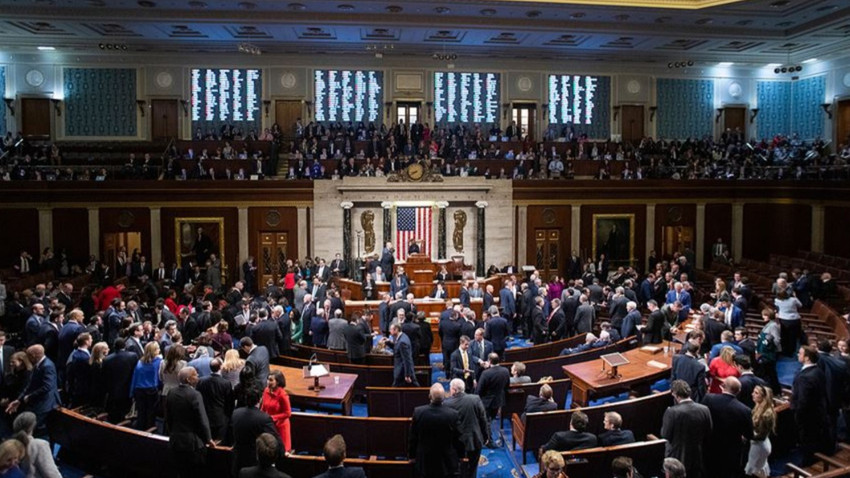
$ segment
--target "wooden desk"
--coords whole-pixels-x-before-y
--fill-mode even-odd
[[[600,359],[562,366],[564,372],[572,381],[572,402],[571,407],[583,407],[587,406],[592,397],[599,397],[608,396],[623,390],[638,389],[639,395],[647,394],[649,385],[654,382],[670,375],[672,363],[672,354],[665,355],[661,352],[653,354],[638,349],[634,349],[622,353],[631,363],[619,367],[620,378],[611,378],[607,376],[608,370],[602,371],[603,361]],[[663,369],[648,365],[649,360],[665,364]]]
[[[303,369],[276,365],[270,365],[270,370],[280,370],[286,378],[286,390],[293,404],[304,405],[312,405],[324,403],[337,404],[341,405],[343,409],[343,415],[350,415],[355,381],[358,377],[357,374],[335,372],[331,371],[329,375],[319,379],[320,384],[327,387],[318,392],[307,389],[314,383],[314,379],[303,379]],[[339,384],[334,383],[334,377],[339,377]]]

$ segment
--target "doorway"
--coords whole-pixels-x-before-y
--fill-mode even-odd
[[[408,126],[415,124],[419,119],[420,116],[421,102],[398,102],[396,106],[396,121]]]
[[[837,132],[836,145],[847,144],[850,136],[850,98],[839,101],[837,107]]]
[[[662,257],[672,257],[677,252],[681,252],[688,248],[694,250],[695,246],[694,239],[694,228],[687,226],[664,226],[662,229],[662,252],[661,250]]]
[[[262,289],[269,279],[276,284],[284,277],[287,271],[287,247],[288,241],[286,232],[259,232],[258,277],[259,282],[258,287]]]
[[[622,138],[623,142],[637,144],[643,139],[645,130],[644,119],[644,109],[643,105],[622,105],[620,110]]]
[[[295,125],[298,119],[302,117],[302,100],[275,100],[275,123],[277,123],[283,135],[284,139],[295,139]],[[301,123],[306,125],[306,121]],[[258,131],[258,134],[263,133]]]
[[[178,99],[153,99],[151,102],[151,135],[153,140],[167,140],[178,137]]]
[[[51,136],[51,108],[50,99],[46,98],[21,98],[21,130],[25,138],[30,139],[49,139]]]
[[[559,264],[561,264],[560,229],[535,229],[535,257],[534,259],[536,268],[542,273],[541,277],[548,278],[555,274],[559,274]]]
[[[134,250],[142,251],[142,243],[141,232],[132,232],[104,233],[102,238],[103,250],[102,256],[108,266],[114,269],[116,262],[117,254],[121,247],[124,247],[127,252],[128,259],[131,258]],[[114,271],[114,277],[124,276],[126,271]]]
[[[513,106],[512,113],[512,120],[515,122],[521,133],[520,136],[523,140],[525,137],[534,138],[535,130],[535,126],[536,106],[533,104],[526,104],[522,105]]]
[[[746,141],[746,117],[747,107],[733,107],[725,106],[723,111],[724,119],[724,128],[738,133],[737,137],[742,138],[742,141]]]

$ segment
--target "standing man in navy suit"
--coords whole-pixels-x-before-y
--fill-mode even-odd
[[[509,323],[513,321],[516,313],[516,299],[512,289],[513,283],[511,280],[507,280],[504,287],[500,292],[500,296],[501,314]],[[515,328],[519,324],[513,323],[513,327]]]
[[[37,433],[41,435],[46,434],[45,417],[51,411],[62,404],[59,396],[57,371],[53,362],[45,356],[44,347],[37,344],[27,348],[26,353],[33,366],[32,374],[29,382],[19,397],[8,405],[6,413],[14,413],[22,407],[27,411],[33,412],[37,418]]]
[[[492,342],[493,352],[502,357],[506,348],[506,343],[510,330],[510,326],[506,318],[499,315],[499,309],[495,306],[491,306],[489,310],[490,317],[485,324],[485,331],[484,338]]]
[[[798,441],[803,453],[803,466],[810,466],[814,461],[814,452],[822,452],[829,453],[826,446],[829,439],[828,412],[828,397],[825,374],[818,366],[820,358],[816,348],[809,346],[801,346],[798,352],[798,361],[802,364],[802,368],[794,378],[792,389],[791,407],[798,429]]]
[[[394,378],[392,386],[396,387],[409,386],[418,387],[413,361],[412,348],[410,340],[401,330],[401,325],[394,323],[390,326],[390,334],[393,340],[381,339],[384,344],[393,348]]]
[[[676,282],[673,289],[666,294],[666,304],[672,304],[679,302],[681,305],[678,315],[678,323],[680,323],[687,319],[691,306],[691,297],[689,293],[683,289],[683,284],[680,282]]]

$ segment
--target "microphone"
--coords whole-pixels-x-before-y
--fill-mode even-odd
[[[317,359],[317,355],[314,353],[313,353],[309,360],[308,365],[308,366],[312,367],[314,363]]]

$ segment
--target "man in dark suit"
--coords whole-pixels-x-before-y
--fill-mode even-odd
[[[581,295],[579,298],[579,305],[576,311],[575,318],[576,333],[581,334],[591,332],[592,327],[595,320],[596,315],[594,307],[589,302],[587,295]]]
[[[537,296],[533,298],[533,305],[530,311],[530,321],[532,329],[531,337],[534,344],[539,345],[545,342],[548,337],[547,321],[543,311],[544,298]]]
[[[249,364],[254,367],[257,379],[261,384],[265,384],[268,378],[269,374],[270,356],[267,348],[263,346],[257,346],[250,337],[243,337],[240,341],[240,347],[243,353],[247,355],[246,366]]]
[[[458,430],[460,442],[463,446],[464,456],[469,461],[461,463],[460,478],[475,478],[477,474],[477,469],[482,448],[490,438],[489,422],[486,417],[486,412],[479,396],[472,394],[466,394],[464,381],[460,379],[453,379],[450,383],[450,397],[445,400],[444,405],[458,411],[460,419]]]
[[[711,476],[706,474],[704,463],[705,452],[712,429],[712,420],[711,413],[706,406],[695,402],[691,399],[692,393],[688,384],[682,380],[674,380],[671,385],[672,394],[676,404],[670,407],[665,411],[662,424],[661,437],[667,440],[665,456],[678,459],[686,468],[688,478],[701,478]],[[714,459],[724,459],[724,457],[710,457]]]
[[[626,338],[635,335],[640,339],[640,331],[637,326],[642,323],[642,319],[640,311],[637,308],[637,303],[633,301],[629,301],[626,303],[627,315],[623,318],[620,329],[620,333],[621,337]]]
[[[666,320],[663,312],[659,309],[656,300],[649,300],[647,304],[650,314],[648,315],[646,325],[642,328],[643,340],[643,344],[657,344],[662,342],[662,331]]]
[[[103,373],[106,392],[106,410],[108,414],[107,420],[111,423],[118,423],[122,421],[130,410],[132,402],[129,393],[135,367],[138,361],[136,354],[125,350],[125,339],[117,339],[113,346],[114,351],[103,360]]]
[[[485,291],[483,295],[483,299],[482,310],[489,311],[491,307],[494,303],[494,298],[493,294],[494,290],[492,285],[488,284],[485,288]]]
[[[490,353],[494,352],[493,343],[485,339],[485,330],[482,328],[478,328],[474,333],[474,340],[471,341],[469,350],[473,360],[476,364],[476,380],[479,378],[485,367],[489,365],[488,361]]]
[[[540,455],[549,450],[553,450],[562,452],[596,447],[598,443],[597,437],[591,433],[585,431],[589,422],[587,415],[580,411],[574,411],[570,418],[570,427],[568,431],[554,433],[547,443],[540,448]]]
[[[441,341],[441,346],[443,357],[444,370],[448,375],[451,371],[451,355],[459,346],[460,337],[462,334],[462,325],[459,318],[459,314],[457,310],[452,310],[449,318],[441,320],[438,327],[438,331]]]
[[[814,453],[820,451],[829,453],[827,443],[829,439],[828,432],[828,395],[825,374],[817,365],[820,358],[816,349],[810,346],[801,346],[798,352],[798,361],[802,364],[802,368],[793,380],[791,404],[798,430],[798,442],[803,452],[803,466],[810,466],[814,461]]]
[[[394,254],[395,250],[391,242],[387,242],[385,246],[382,251],[380,259],[380,267],[387,275],[391,274],[393,270],[393,266],[395,262]]]
[[[482,373],[479,379],[476,390],[476,394],[480,396],[485,407],[489,419],[491,420],[496,417],[500,409],[505,402],[505,395],[510,384],[510,371],[505,367],[499,366],[500,358],[494,351],[489,357],[490,366]]]
[[[393,340],[389,341],[385,338],[381,341],[386,345],[392,347],[393,351],[393,387],[410,386],[417,387],[418,383],[415,374],[411,343],[408,337],[402,332],[399,324],[393,323],[390,327],[390,334]]]
[[[489,310],[490,317],[485,324],[485,329],[484,338],[492,342],[493,351],[501,357],[504,353],[507,346],[506,342],[510,332],[510,326],[506,318],[499,315],[499,309],[495,306],[491,306]]]
[[[276,322],[272,320],[268,320],[268,313],[264,308],[257,311],[258,321],[250,330],[249,335],[257,346],[264,346],[268,350],[270,357],[276,357],[280,355],[278,345],[282,338],[281,332]]]
[[[5,375],[11,371],[11,366],[10,362],[11,356],[15,351],[14,347],[5,344],[7,337],[5,331],[0,331],[0,375],[0,391],[6,385],[5,380]]]
[[[817,366],[823,372],[827,394],[827,405],[829,424],[829,441],[826,445],[828,453],[832,453],[837,442],[837,427],[840,410],[847,394],[848,380],[848,371],[842,358],[831,356],[832,346],[828,339],[819,339],[818,344],[818,356]]]
[[[341,277],[346,277],[348,271],[346,261],[342,260],[341,255],[337,253],[334,260],[331,262],[330,267],[332,274]]]
[[[414,471],[415,477],[428,478],[447,478],[457,475],[459,460],[459,452],[462,448],[459,442],[459,436],[460,416],[457,410],[443,405],[445,390],[442,384],[434,384],[430,390],[429,396],[430,404],[415,407],[410,435],[409,456],[415,459]]]
[[[26,353],[33,365],[33,369],[29,381],[16,400],[12,401],[6,409],[6,413],[14,413],[22,408],[35,414],[37,419],[37,436],[46,436],[46,425],[45,421],[47,414],[61,404],[59,393],[57,371],[53,362],[45,356],[44,346],[36,344],[27,348]]]
[[[561,300],[557,298],[551,301],[551,311],[547,319],[547,324],[546,328],[549,334],[548,336],[549,340],[556,341],[566,337],[564,334],[566,333],[566,318],[563,310],[561,307]]]
[[[235,399],[232,386],[228,380],[222,377],[220,371],[222,363],[220,359],[216,358],[210,361],[210,375],[199,380],[196,388],[203,398],[204,407],[209,424],[211,436],[215,440],[222,440],[225,436],[233,410]]]
[[[514,321],[516,313],[516,300],[515,295],[512,289],[514,283],[510,280],[505,280],[505,286],[500,291],[500,300],[501,316],[505,318],[509,323],[514,324]]]
[[[46,356],[55,364],[58,360],[59,352],[59,332],[64,319],[64,313],[59,310],[56,310],[50,313],[49,320],[40,325],[37,343],[42,345]]]
[[[372,336],[368,329],[364,330],[357,321],[356,317],[352,317],[343,331],[346,344],[346,350],[350,362],[354,364],[361,364],[365,363],[365,357],[372,344]]]
[[[747,355],[736,355],[734,358],[735,365],[740,374],[738,378],[740,385],[740,391],[737,395],[738,400],[750,409],[754,408],[754,402],[752,395],[754,388],[758,385],[769,387],[766,381],[754,374],[752,370],[752,362]]]
[[[280,436],[270,416],[257,408],[262,396],[262,390],[257,386],[248,386],[244,393],[245,406],[239,408],[234,411],[228,432],[226,444],[233,446],[233,472],[235,476],[240,469],[257,465],[257,452],[256,445],[257,437],[265,433],[272,435],[277,442],[277,450],[281,450],[283,446]]]
[[[165,430],[169,438],[169,444],[175,458],[175,464],[179,475],[184,478],[204,476],[203,469],[206,459],[206,445],[215,446],[211,436],[209,422],[205,411],[203,397],[193,388],[198,382],[198,373],[193,367],[185,367],[178,372],[179,386],[171,390],[166,397],[164,410],[165,414]]]
[[[399,318],[399,323],[401,324],[402,332],[407,336],[411,343],[411,352],[414,358],[418,357],[422,352],[420,345],[421,330],[419,324],[414,321],[414,314],[411,313],[402,318]]]
[[[313,478],[367,478],[362,467],[344,467],[344,461],[346,457],[346,445],[342,436],[338,434],[330,438],[325,444],[323,450],[323,455],[329,468],[327,471]]]
[[[741,385],[736,377],[726,377],[720,386],[722,393],[714,393],[706,395],[701,402],[709,409],[712,423],[712,431],[705,452],[707,457],[712,457],[706,463],[709,476],[739,477],[743,474],[742,453],[742,443],[751,439],[753,435],[752,415],[750,409],[736,398],[740,391]]]
[[[316,271],[316,275],[315,277],[319,279],[322,283],[327,283],[330,278],[331,269],[326,264],[325,259],[320,259],[317,266]]]
[[[392,278],[390,285],[390,292],[392,296],[398,298],[400,294],[402,298],[407,295],[409,288],[409,283],[406,276],[397,275],[396,277]]]
[[[309,332],[314,317],[316,313],[316,307],[312,300],[312,295],[308,293],[303,297],[303,307],[301,313],[301,321],[303,329],[302,337],[305,345],[311,346],[313,345],[312,336]]]
[[[473,359],[470,350],[470,340],[466,335],[460,337],[460,345],[452,354],[450,359],[451,367],[451,373],[446,375],[448,377],[462,380],[465,386],[472,390],[474,389],[474,385],[477,375],[477,361]]]
[[[470,308],[470,294],[465,281],[461,283],[461,287],[459,293],[459,301],[462,307],[466,308]]]
[[[686,351],[684,354],[677,354],[673,356],[671,380],[682,380],[687,383],[692,394],[691,397],[694,401],[701,401],[706,392],[705,375],[706,373],[705,366],[696,358],[699,351],[699,346],[689,341],[684,347]]]
[[[60,374],[64,370],[66,362],[76,347],[76,340],[77,336],[85,331],[85,326],[83,325],[84,315],[82,311],[78,309],[73,309],[68,315],[68,321],[59,332],[58,339],[58,358],[59,362],[57,366],[60,370]]]
[[[537,396],[529,395],[526,398],[526,402],[524,410],[521,416],[522,421],[525,422],[525,418],[528,413],[544,412],[549,411],[553,411],[558,408],[558,404],[553,399],[553,389],[547,384],[541,385]]]
[[[290,476],[274,468],[280,453],[277,440],[274,436],[268,433],[261,433],[257,438],[255,444],[257,452],[257,465],[239,470],[239,478],[290,478]]]
[[[600,446],[613,446],[634,443],[636,438],[631,430],[622,430],[622,418],[620,414],[616,412],[605,412],[603,422],[604,432],[600,433],[598,437]]]

